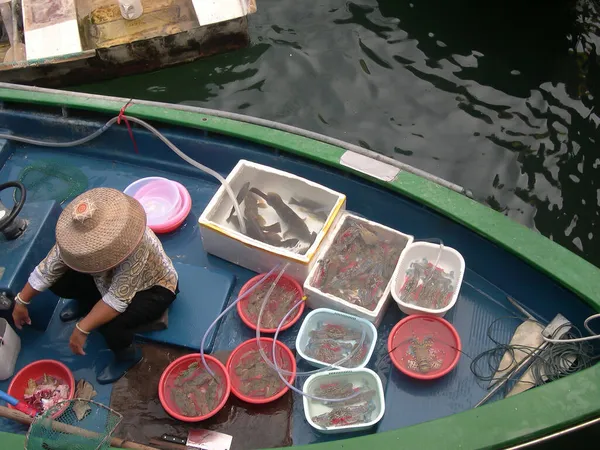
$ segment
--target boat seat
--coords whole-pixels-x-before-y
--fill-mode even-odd
[[[223,311],[228,301],[236,279],[232,274],[220,269],[200,267],[185,264],[175,263],[174,265],[179,277],[179,294],[168,310],[168,328],[150,331],[144,330],[138,332],[136,336],[143,340],[164,344],[185,347],[198,351],[202,338],[206,330],[215,318]],[[207,338],[206,351],[211,352],[217,326]]]

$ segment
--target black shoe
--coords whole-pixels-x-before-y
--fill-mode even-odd
[[[70,301],[61,311],[59,316],[62,322],[69,322],[80,318],[85,315],[79,305],[77,301]]]

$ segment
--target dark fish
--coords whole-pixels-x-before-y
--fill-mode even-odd
[[[261,215],[258,220],[260,225],[262,229],[265,233],[273,233],[277,234],[281,232],[281,226],[279,222],[276,222],[270,225],[262,225],[263,222],[264,224],[264,220],[260,220],[263,218],[262,217]],[[235,227],[239,229],[240,227],[239,222],[237,218],[238,217],[234,215],[231,219],[230,221]]]
[[[298,244],[298,239],[292,239],[282,240],[276,232],[265,232],[265,229],[260,224],[262,217],[258,212],[258,198],[253,194],[251,189],[247,194],[244,200],[245,207],[244,216],[246,227],[246,234],[252,238],[270,245],[281,247],[292,247]],[[279,222],[273,225],[278,225],[280,230]]]
[[[266,194],[255,188],[251,188],[250,191],[264,198],[267,202],[276,212],[279,216],[289,227],[286,233],[297,237],[306,242],[312,243],[316,237],[316,233],[311,233],[304,221],[284,202],[278,194],[271,192]]]
[[[236,199],[239,205],[240,204],[241,204],[245,198],[248,192],[250,186],[250,182],[246,182],[241,188],[237,195]],[[227,223],[231,221],[233,217],[235,212],[235,208],[233,206],[227,219]]]
[[[328,216],[327,212],[330,208],[326,206],[312,200],[308,199],[302,199],[298,200],[292,197],[289,202],[290,205],[294,205],[300,208],[308,214],[313,216],[319,220],[324,222]]]

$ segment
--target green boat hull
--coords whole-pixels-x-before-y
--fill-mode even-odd
[[[136,101],[127,108],[127,114],[154,122],[199,129],[264,145],[279,150],[282,155],[290,154],[361,177],[388,190],[405,196],[432,209],[469,229],[518,257],[574,293],[595,311],[600,311],[600,270],[586,261],[550,240],[460,193],[406,170],[399,170],[390,180],[372,171],[343,163],[343,157],[349,149],[308,136],[282,130],[275,126],[258,125],[252,119],[218,114],[186,106]],[[342,447],[346,450],[373,448],[405,448],[426,449],[433,448],[487,449],[505,448],[544,437],[600,417],[600,364],[573,375],[504,400],[428,422],[367,436],[317,444],[311,448],[327,450]],[[122,99],[0,84],[0,100],[11,103],[44,105],[63,108],[66,115],[72,110],[85,110],[117,115],[126,101]],[[1,433],[1,449],[23,449],[24,436]]]

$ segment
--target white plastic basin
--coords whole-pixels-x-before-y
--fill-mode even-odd
[[[366,349],[366,353],[358,349],[357,354],[365,354],[359,364],[354,365],[348,361],[343,367],[361,368],[367,365],[373,353],[377,339],[377,331],[374,325],[370,322],[364,319],[348,314],[326,308],[320,308],[314,310],[307,315],[303,322],[296,339],[296,349],[299,355],[311,364],[319,368],[331,366],[331,364],[307,355],[307,349],[311,340],[311,332],[317,329],[320,325],[329,324],[327,325],[339,326],[359,332],[362,338],[363,330],[365,334],[363,345]],[[347,342],[341,338],[340,341]]]
[[[21,346],[21,342],[19,337],[4,318],[0,318],[0,380],[5,380],[9,378],[13,375],[17,359]]]
[[[329,434],[359,431],[369,429],[379,422],[384,415],[385,409],[384,393],[382,383],[378,375],[370,369],[362,368],[358,369],[338,370],[327,371],[315,374],[308,378],[303,387],[303,392],[308,394],[315,395],[319,387],[342,382],[350,382],[355,390],[361,388],[375,391],[375,395],[367,401],[354,397],[357,401],[352,407],[367,405],[370,411],[362,422],[348,425],[341,423],[328,426],[323,426],[316,423],[314,418],[332,411],[335,406],[327,406],[322,402],[303,396],[303,404],[306,419],[311,426],[321,433]]]
[[[440,253],[440,245],[426,242],[414,242],[406,248],[401,257],[395,272],[392,278],[391,289],[392,296],[402,311],[407,314],[424,314],[442,317],[454,306],[457,301],[465,270],[465,264],[464,259],[458,251],[450,247],[443,246]],[[453,289],[452,296],[446,306],[439,308],[431,308],[418,305],[410,302],[407,293],[402,291],[405,282],[412,263],[421,261],[425,259],[432,264],[437,263],[437,267],[442,270],[447,274],[452,276],[452,283]]]

